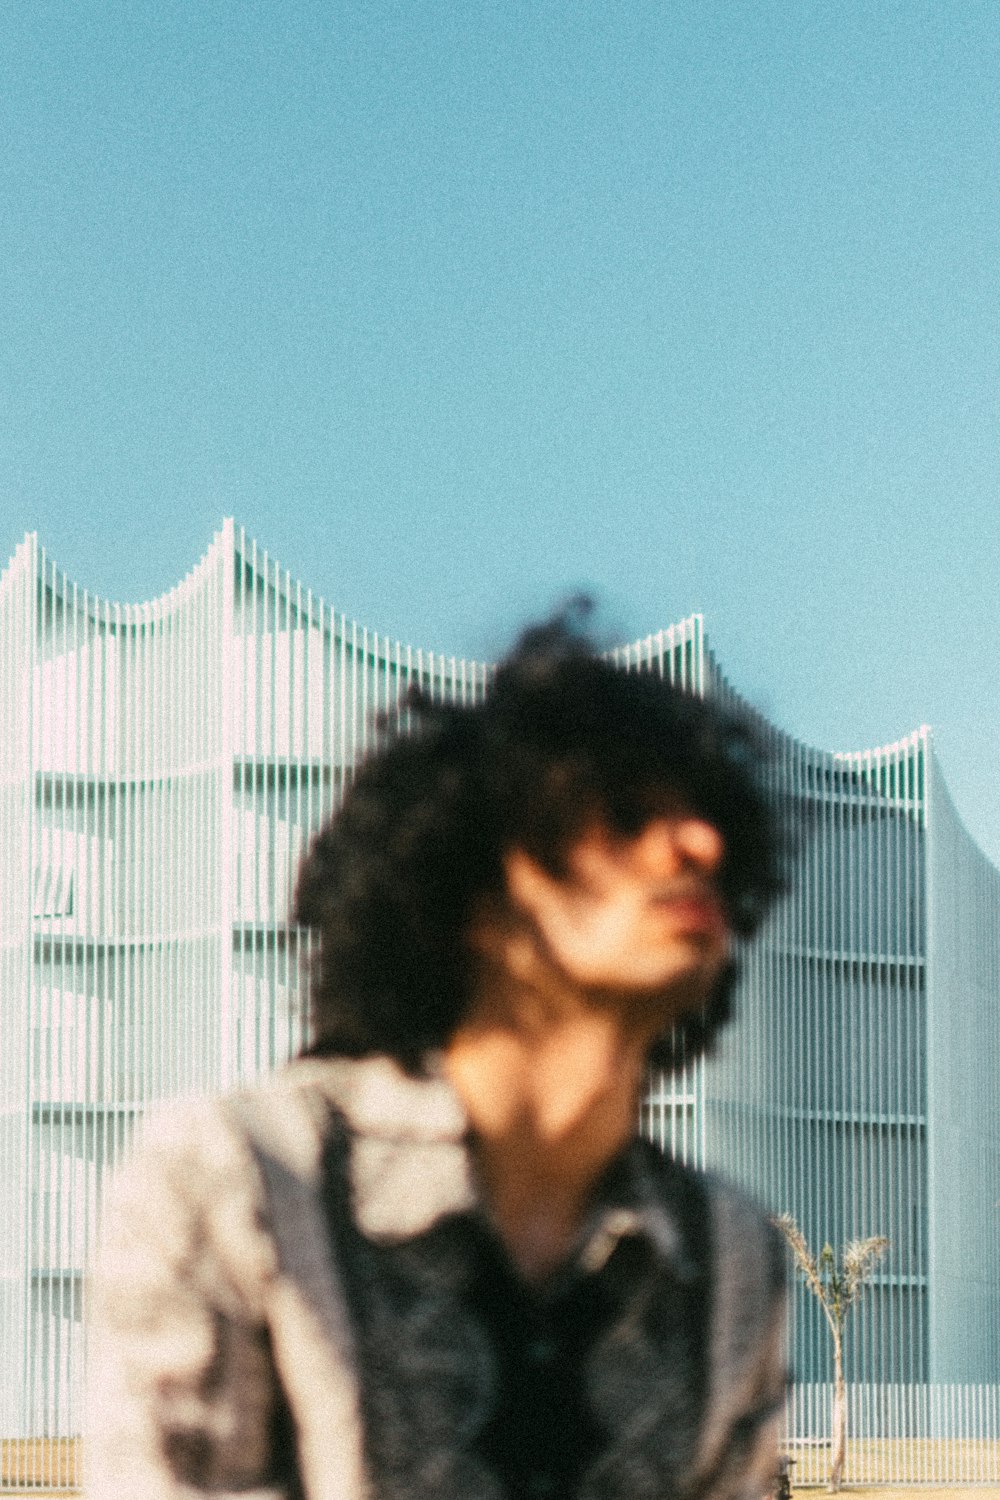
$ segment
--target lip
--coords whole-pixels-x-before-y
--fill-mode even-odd
[[[721,905],[713,895],[706,893],[686,893],[666,893],[656,898],[656,907],[670,916],[674,925],[684,930],[705,932],[715,934],[725,932],[727,925]]]

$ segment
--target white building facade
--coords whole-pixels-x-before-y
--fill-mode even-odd
[[[296,1051],[308,1035],[302,933],[287,920],[295,872],[305,844],[337,804],[354,768],[411,682],[444,699],[473,702],[485,691],[488,667],[407,648],[349,622],[301,586],[228,520],[184,583],[149,605],[115,606],[80,591],[27,536],[0,579],[0,752],[0,996],[6,1057],[0,1080],[0,1442],[76,1435],[80,1426],[86,1260],[105,1178],[150,1107],[179,1095],[226,1088],[258,1076]],[[989,1274],[1000,1253],[1000,1129],[997,1001],[1000,994],[1000,877],[961,828],[924,729],[890,749],[839,757],[808,749],[767,725],[775,792],[802,820],[800,858],[792,892],[746,957],[737,1023],[717,1059],[652,1082],[643,1115],[646,1131],[688,1159],[720,1166],[773,1207],[794,1212],[814,1242],[885,1232],[893,1245],[850,1357],[856,1378],[883,1380],[996,1380],[1000,1375],[1000,1297]],[[695,617],[616,653],[623,667],[658,670],[692,691],[732,697]],[[794,1355],[802,1378],[817,1378],[824,1347],[814,1308],[798,1302]]]

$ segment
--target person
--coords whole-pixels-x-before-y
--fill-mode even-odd
[[[92,1284],[90,1490],[93,1500],[187,1500],[206,1493],[289,1500],[754,1500],[772,1487],[785,1378],[782,1249],[766,1217],[732,1187],[672,1160],[636,1134],[648,1066],[676,1068],[705,1052],[728,1017],[736,970],[734,943],[753,934],[781,885],[780,837],[762,782],[762,755],[749,728],[718,704],[678,691],[653,671],[625,672],[598,655],[579,616],[566,613],[526,632],[477,705],[447,705],[410,693],[415,728],[370,757],[305,859],[296,896],[296,918],[320,934],[312,975],[312,1048],[257,1088],[168,1113],[122,1176],[105,1213],[104,1243]]]

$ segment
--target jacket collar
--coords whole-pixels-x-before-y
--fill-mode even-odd
[[[383,1243],[402,1243],[425,1233],[447,1215],[479,1211],[483,1204],[469,1145],[469,1126],[462,1104],[435,1061],[421,1077],[408,1076],[392,1059],[381,1057],[306,1060],[291,1066],[299,1082],[313,1086],[343,1117],[350,1131],[350,1172],[356,1226],[369,1238]],[[583,1272],[599,1271],[623,1237],[640,1237],[684,1279],[689,1273],[678,1228],[648,1157],[649,1148],[634,1139],[609,1167],[599,1186],[594,1206],[583,1228],[574,1261]]]

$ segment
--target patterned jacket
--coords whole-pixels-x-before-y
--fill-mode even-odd
[[[504,1500],[497,1479],[475,1458],[474,1441],[490,1402],[489,1349],[462,1299],[461,1267],[424,1253],[438,1225],[479,1208],[462,1107],[444,1080],[408,1078],[386,1059],[296,1061],[259,1089],[225,1099],[174,1108],[163,1116],[109,1195],[91,1295],[87,1468],[89,1500],[190,1500],[206,1494],[278,1500]],[[648,1271],[616,1326],[594,1351],[586,1379],[610,1443],[579,1491],[585,1500],[756,1500],[770,1487],[785,1378],[781,1255],[774,1232],[759,1211],[731,1187],[671,1165],[657,1166],[650,1149],[638,1142],[626,1153],[620,1192],[597,1204],[576,1253],[581,1267],[599,1268],[626,1237],[646,1246]],[[386,1272],[364,1293],[378,1305],[360,1329],[356,1292],[334,1247],[325,1174],[333,1122],[340,1126],[351,1228]],[[667,1290],[685,1286],[704,1304],[701,1379],[691,1380],[691,1355],[672,1342]],[[695,1191],[707,1210],[708,1240],[697,1277],[667,1182]]]

